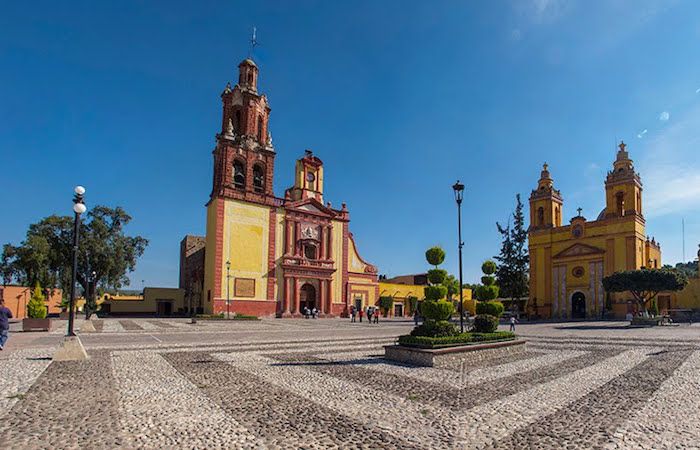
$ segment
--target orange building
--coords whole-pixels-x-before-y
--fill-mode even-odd
[[[24,286],[8,285],[0,288],[0,298],[4,299],[6,307],[10,309],[15,319],[22,319],[27,317],[27,305],[32,295],[33,288]],[[61,311],[60,305],[62,298],[62,289],[54,289],[52,290],[45,290],[44,294],[46,299],[45,303],[47,311],[47,315],[58,315]]]

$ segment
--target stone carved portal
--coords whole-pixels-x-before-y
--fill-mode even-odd
[[[572,316],[571,314],[572,319],[586,319],[586,299],[584,294],[580,292],[575,292],[572,296]]]
[[[313,285],[306,283],[301,287],[299,294],[299,312],[303,313],[305,307],[311,310],[315,307],[317,307],[316,290]]]

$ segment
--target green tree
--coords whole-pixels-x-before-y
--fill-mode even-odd
[[[448,288],[443,284],[447,278],[447,272],[437,267],[444,261],[445,253],[440,247],[434,247],[427,250],[425,255],[427,262],[435,267],[428,272],[428,280],[430,284],[424,288],[424,292],[425,300],[421,303],[420,308],[421,315],[425,318],[425,322],[413,330],[412,334],[424,336],[447,335],[452,335],[457,334],[457,330],[455,326],[448,321],[454,311],[454,305],[450,302],[446,300],[441,300],[447,296]]]
[[[685,274],[673,269],[644,269],[618,272],[603,278],[603,286],[606,291],[615,293],[630,292],[641,309],[646,310],[646,304],[657,296],[658,292],[669,291],[681,291],[688,283],[688,279]]]
[[[381,310],[385,317],[388,316],[388,313],[391,309],[393,307],[394,301],[393,297],[389,296],[380,296],[378,300],[378,303]]]
[[[140,236],[128,236],[123,228],[131,221],[131,217],[121,207],[111,208],[103,206],[97,206],[87,212],[81,224],[77,281],[83,289],[87,301],[86,308],[88,312],[95,310],[95,295],[98,288],[116,290],[128,284],[128,274],[134,270],[137,260],[143,253],[149,241]],[[69,295],[72,261],[73,217],[52,215],[30,226],[24,241],[19,246],[4,245],[1,261],[3,273],[11,273],[11,277],[19,283],[31,285],[38,283],[49,288],[62,288],[65,297]]]
[[[46,317],[47,313],[47,308],[45,302],[45,297],[39,283],[36,283],[35,287],[32,293],[32,295],[27,305],[27,314],[29,318],[42,319]]]
[[[498,232],[502,235],[502,243],[500,254],[494,258],[499,262],[497,273],[498,284],[501,296],[513,300],[519,300],[529,294],[529,256],[527,246],[527,232],[520,194],[516,194],[516,207],[513,213],[513,228],[510,224],[504,227],[500,223],[496,223]]]
[[[445,279],[442,284],[446,287],[447,291],[447,299],[451,301],[453,297],[459,293],[459,282],[454,275],[449,274]]]
[[[433,247],[428,249],[425,254],[427,262],[432,265],[437,269],[438,266],[444,262],[445,256],[445,252],[442,248],[438,246]]]

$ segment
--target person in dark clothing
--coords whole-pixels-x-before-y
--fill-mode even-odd
[[[415,326],[418,326],[419,322],[419,316],[420,318],[417,308],[414,312],[414,322]]]
[[[0,298],[0,351],[3,350],[6,343],[9,337],[9,319],[13,317],[11,310],[4,305],[4,299]]]

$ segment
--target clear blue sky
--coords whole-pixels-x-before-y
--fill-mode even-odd
[[[21,241],[28,225],[51,213],[70,214],[72,186],[85,184],[89,204],[121,205],[135,218],[127,231],[144,235],[151,243],[133,275],[132,286],[177,284],[179,240],[186,234],[204,234],[205,204],[211,189],[213,139],[221,119],[220,93],[227,81],[236,79],[237,63],[247,55],[251,26],[258,26],[260,85],[272,104],[271,129],[278,153],[274,185],[278,196],[292,183],[293,161],[309,147],[326,163],[326,198],[336,205],[345,200],[351,210],[351,226],[363,256],[389,275],[423,271],[425,248],[438,243],[448,251],[447,268],[456,273],[456,214],[451,186],[458,177],[467,185],[464,203],[465,282],[477,281],[481,261],[499,252],[495,221],[507,221],[517,192],[526,200],[546,160],[565,199],[564,218],[573,217],[579,205],[590,220],[604,207],[603,179],[615,156],[615,140],[624,139],[643,178],[648,232],[661,241],[664,263],[681,260],[681,218],[686,219],[686,260],[695,256],[700,235],[700,2],[518,0],[485,2],[357,1],[242,2],[70,1],[4,2],[0,7],[0,169],[3,211],[0,223],[0,243]]]

